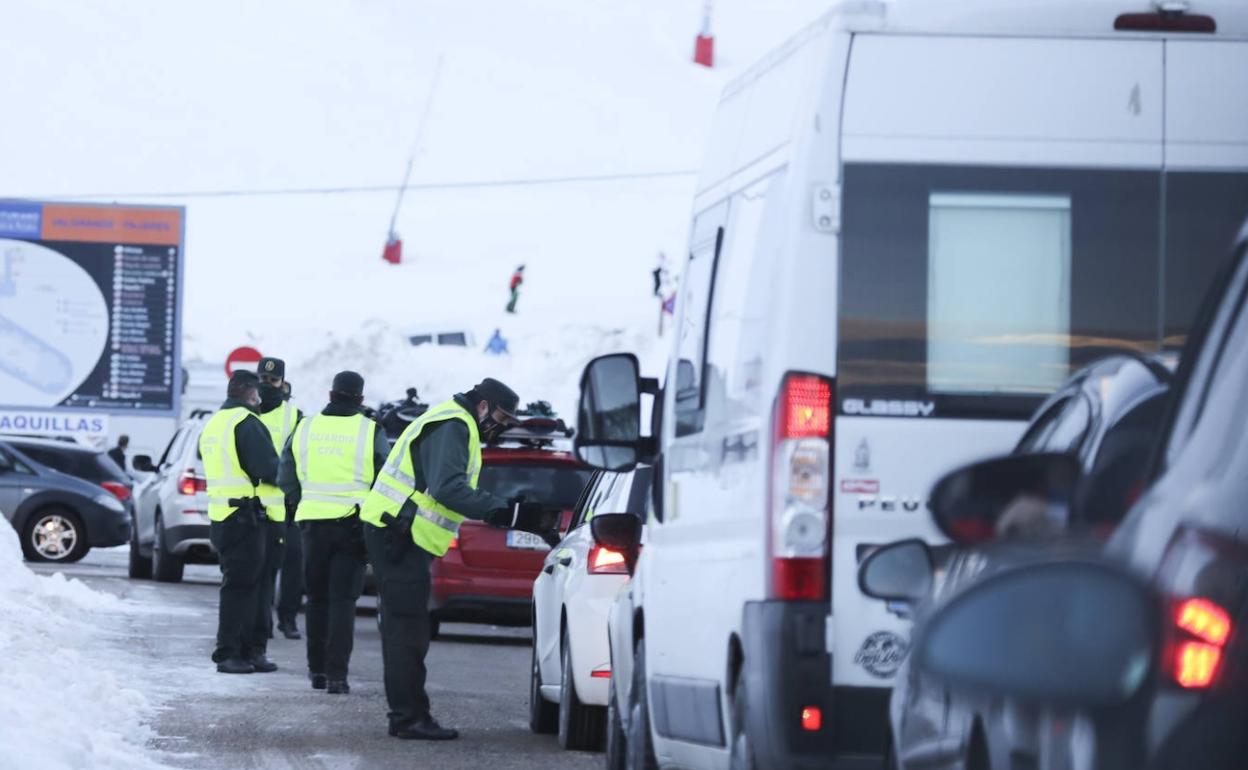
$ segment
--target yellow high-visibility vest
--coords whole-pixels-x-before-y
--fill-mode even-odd
[[[360,514],[362,520],[379,527],[385,527],[382,515],[388,512],[394,516],[409,498],[418,505],[418,514],[413,521],[411,532],[414,543],[435,556],[443,556],[458,533],[459,527],[466,517],[440,503],[423,490],[416,490],[411,448],[427,426],[441,421],[460,420],[467,426],[469,435],[467,474],[469,487],[476,490],[481,468],[481,443],[477,422],[467,410],[452,399],[431,408],[408,427],[396,442],[365,501]]]
[[[295,516],[295,521],[336,519],[351,515],[364,503],[374,477],[374,458],[373,451],[376,423],[363,415],[337,416],[319,414],[302,420],[294,434],[292,445],[297,477],[301,488],[301,497]]]
[[[298,409],[288,401],[284,401],[280,406],[266,413],[257,416],[269,431],[276,452],[280,458],[287,441],[295,429],[298,418]],[[284,495],[277,486],[261,482],[258,488],[261,501],[270,520],[284,522],[286,518]]]
[[[243,470],[237,451],[235,435],[236,428],[251,412],[243,407],[233,407],[216,412],[205,424],[199,438],[199,447],[205,472],[208,500],[208,514],[211,521],[223,521],[234,513],[235,507],[227,503],[230,498],[257,497],[257,488]]]

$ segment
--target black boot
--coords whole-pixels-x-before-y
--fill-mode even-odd
[[[349,694],[350,688],[347,680],[343,679],[344,680],[328,680],[327,691],[330,694]]]
[[[254,656],[249,661],[254,668],[254,671],[258,673],[267,673],[276,671],[279,667],[267,658],[264,653],[259,653]]]
[[[439,741],[452,740],[458,738],[458,730],[441,727],[431,716],[402,726],[391,725],[389,732],[390,736],[411,740],[432,740]]]
[[[296,640],[303,639],[294,620],[284,620],[278,622],[277,629],[289,640]]]
[[[254,673],[256,669],[252,663],[241,658],[235,657],[228,658],[217,663],[217,671],[221,673],[232,674],[247,674]]]

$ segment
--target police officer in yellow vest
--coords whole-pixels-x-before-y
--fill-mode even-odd
[[[307,592],[307,655],[309,676],[314,689],[327,689],[330,694],[348,694],[348,666],[353,644],[355,605],[362,588],[365,559],[359,511],[390,449],[384,430],[362,413],[364,379],[359,374],[345,370],[334,377],[327,407],[319,414],[304,419],[284,449],[277,479],[288,503],[296,506],[295,518],[303,535],[305,584]]]
[[[285,535],[284,554],[279,576],[276,599],[276,606],[278,622],[277,628],[287,639],[296,640],[301,639],[296,622],[298,612],[303,601],[304,589],[303,560],[303,547],[301,531],[294,521],[294,506],[287,500],[287,526]],[[291,383],[285,378],[281,384],[284,401],[291,401]]]
[[[261,579],[264,565],[266,514],[258,496],[261,483],[274,483],[279,462],[267,430],[255,413],[260,401],[257,374],[239,370],[229,380],[226,402],[205,424],[198,441],[206,478],[211,543],[218,553],[222,575],[217,642],[212,658],[221,673],[273,672],[277,668],[263,655],[268,638],[260,633],[256,620],[261,612]]]
[[[273,611],[277,573],[283,566],[288,530],[294,530],[292,507],[289,517],[282,491],[274,483],[263,483],[259,489],[261,501],[267,513],[265,562],[261,588],[262,613],[257,617],[258,630],[265,642],[273,636]],[[269,433],[275,452],[280,455],[303,414],[286,399],[282,388],[285,372],[284,360],[265,356],[258,362],[257,371],[260,380],[259,393],[260,399],[259,416]]]
[[[424,661],[430,641],[429,604],[432,560],[445,554],[462,521],[469,517],[499,526],[549,533],[557,527],[558,511],[545,511],[537,501],[506,500],[476,486],[481,468],[481,447],[513,422],[518,396],[502,382],[488,378],[468,392],[432,407],[407,427],[390,452],[360,512],[368,555],[378,580],[385,688],[389,709],[389,735],[406,739],[450,740],[459,736],[456,730],[441,727],[432,717],[425,687],[426,670]]]

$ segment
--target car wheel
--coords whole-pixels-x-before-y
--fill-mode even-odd
[[[561,659],[562,666],[560,691],[558,740],[560,747],[570,750],[600,750],[604,739],[605,723],[605,708],[583,704],[577,695],[572,667],[572,655],[570,639],[565,634],[562,646]]]
[[[131,579],[150,579],[152,575],[152,557],[143,555],[139,544],[137,518],[132,516],[131,527],[131,533],[129,547],[129,565],[128,574]]]
[[[159,582],[182,582],[185,562],[180,557],[168,551],[165,536],[162,517],[158,516],[155,520],[155,526],[152,563],[154,579]]]
[[[607,770],[626,770],[626,738],[618,704],[614,675],[608,682],[607,729],[605,750]]]
[[[646,684],[644,645],[644,638],[636,646],[634,657],[634,678],[630,698],[630,718],[626,735],[626,766],[628,770],[657,770],[657,762],[651,737]]]
[[[738,672],[732,708],[732,735],[730,765],[731,770],[754,770],[755,764],[753,751],[749,741],[746,718],[748,707],[748,694],[743,674]]]
[[[534,638],[531,660],[531,668],[529,702],[529,725],[532,732],[539,734],[553,734],[557,732],[559,715],[557,704],[550,703],[542,697],[540,690],[542,684],[540,668],[537,656],[537,644]]]
[[[22,545],[25,556],[30,561],[63,563],[76,562],[85,556],[89,549],[85,528],[79,516],[66,508],[48,507],[35,512],[27,521],[22,532]]]

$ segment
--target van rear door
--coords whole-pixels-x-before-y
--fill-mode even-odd
[[[859,34],[852,41],[842,121],[842,222],[832,575],[833,676],[840,702],[850,702],[854,687],[888,687],[905,654],[909,626],[860,593],[855,575],[861,558],[874,546],[912,535],[937,540],[926,506],[928,491],[940,475],[966,461],[1011,450],[1032,410],[1076,368],[1113,349],[1156,350],[1160,334],[1160,239],[1163,142],[1163,44],[1160,40],[926,36]]]

